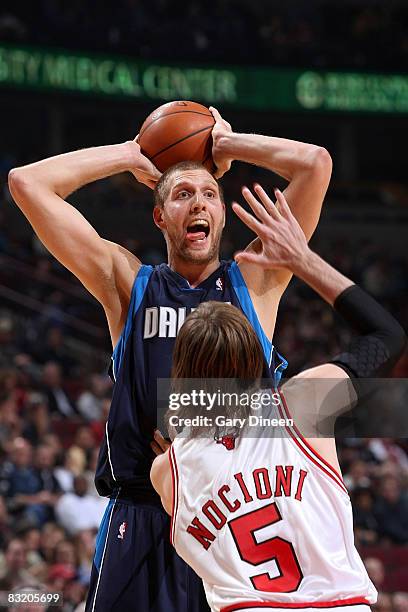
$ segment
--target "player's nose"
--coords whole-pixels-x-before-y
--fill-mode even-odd
[[[197,192],[194,197],[191,206],[191,212],[195,212],[203,210],[205,207],[205,200],[203,196],[198,192]]]

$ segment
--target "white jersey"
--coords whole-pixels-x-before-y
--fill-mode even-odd
[[[352,512],[350,499],[340,474],[318,455],[292,426],[280,427],[259,427],[255,438],[241,435],[235,442],[235,448],[228,449],[230,438],[219,444],[209,438],[188,438],[177,436],[169,452],[173,478],[173,509],[171,531],[172,542],[177,552],[202,578],[211,610],[226,612],[288,608],[326,609],[369,610],[368,604],[376,601],[376,593],[354,544]],[[288,417],[283,405],[272,408],[271,417]]]

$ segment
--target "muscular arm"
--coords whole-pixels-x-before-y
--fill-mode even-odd
[[[332,166],[331,158],[326,149],[315,145],[281,138],[251,134],[237,134],[232,132],[223,134],[217,145],[226,157],[256,165],[272,171],[286,179],[289,183],[284,192],[285,197],[292,211],[308,240],[309,240],[317,226],[324,198],[330,181]]]
[[[67,268],[76,275],[83,284],[104,306],[108,319],[113,343],[117,340],[127,307],[133,280],[140,263],[132,254],[115,244],[102,239],[96,231],[80,213],[65,200],[68,195],[85,184],[128,170],[133,171],[149,160],[142,159],[138,145],[134,141],[122,144],[97,147],[63,154],[12,170],[9,175],[9,185],[12,196],[32,226],[36,234],[50,252]]]
[[[284,192],[290,207],[308,241],[317,227],[323,201],[330,181],[332,166],[330,155],[324,148],[314,145],[281,138],[250,134],[238,134],[233,132],[228,123],[224,121],[216,110],[212,109],[216,122],[213,131],[213,157],[218,166],[225,172],[229,167],[232,160],[238,160],[266,168],[285,178],[289,183]],[[279,301],[291,277],[291,271],[287,269],[264,269],[248,261],[240,261],[240,268],[248,288],[262,327],[269,338],[272,338]],[[248,253],[259,253],[262,248],[261,241],[257,237],[246,249]]]

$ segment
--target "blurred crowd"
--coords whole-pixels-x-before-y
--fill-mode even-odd
[[[379,0],[310,0],[306,2],[288,0],[284,3],[262,0],[216,0],[210,3],[196,0],[187,3],[171,0],[106,0],[102,3],[84,2],[80,0],[41,0],[35,3],[19,3],[3,0],[0,9],[0,39],[4,41],[108,52],[120,52],[147,59],[256,64],[275,64],[287,66],[366,68],[393,70],[405,70],[408,57],[407,29],[408,7],[404,0],[383,1]]]
[[[85,599],[95,543],[95,535],[106,504],[97,494],[93,482],[93,474],[109,408],[112,387],[107,372],[109,347],[107,330],[101,310],[95,302],[87,300],[71,276],[48,255],[29,231],[16,236],[4,210],[0,221],[0,257],[5,265],[0,266],[0,290],[20,291],[27,303],[20,304],[3,300],[0,315],[0,591],[7,591],[19,585],[45,586],[48,591],[61,591],[64,596],[64,611],[75,610]],[[408,611],[408,505],[408,445],[406,441],[388,438],[343,439],[339,444],[341,464],[353,504],[356,543],[361,551],[372,579],[380,592],[380,601],[375,609],[384,612]],[[290,373],[321,362],[337,353],[349,338],[349,333],[328,307],[301,283],[294,281],[285,295],[279,313],[275,344],[290,361]],[[383,252],[372,239],[358,245],[358,258],[354,257],[352,239],[332,240],[327,236],[315,242],[315,249],[368,290],[404,324],[408,305],[406,286],[408,262],[405,256]],[[115,237],[149,264],[165,260],[164,246],[150,223],[151,206],[145,194],[137,214],[146,221],[132,238]],[[70,343],[76,332],[65,318],[66,313],[100,327],[103,340],[94,340],[98,349],[106,352],[106,365],[96,368],[88,358],[81,359]],[[114,201],[117,207],[119,189],[124,213],[136,194],[117,178],[89,188],[88,197],[96,201],[99,208]],[[242,238],[232,219],[223,244],[223,255],[230,256],[238,247]],[[395,374],[403,376],[408,373],[406,357],[398,364]],[[40,313],[27,311],[29,299],[42,304]],[[5,210],[12,210],[6,187],[1,196]],[[29,266],[30,273],[24,276],[12,265]]]

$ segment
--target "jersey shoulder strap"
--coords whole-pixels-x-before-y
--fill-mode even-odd
[[[114,382],[116,380],[123,357],[128,339],[132,330],[133,320],[136,313],[141,304],[151,275],[154,269],[151,265],[142,265],[139,270],[135,278],[133,285],[125,324],[120,337],[113,351],[111,359],[111,365],[110,372]]]

